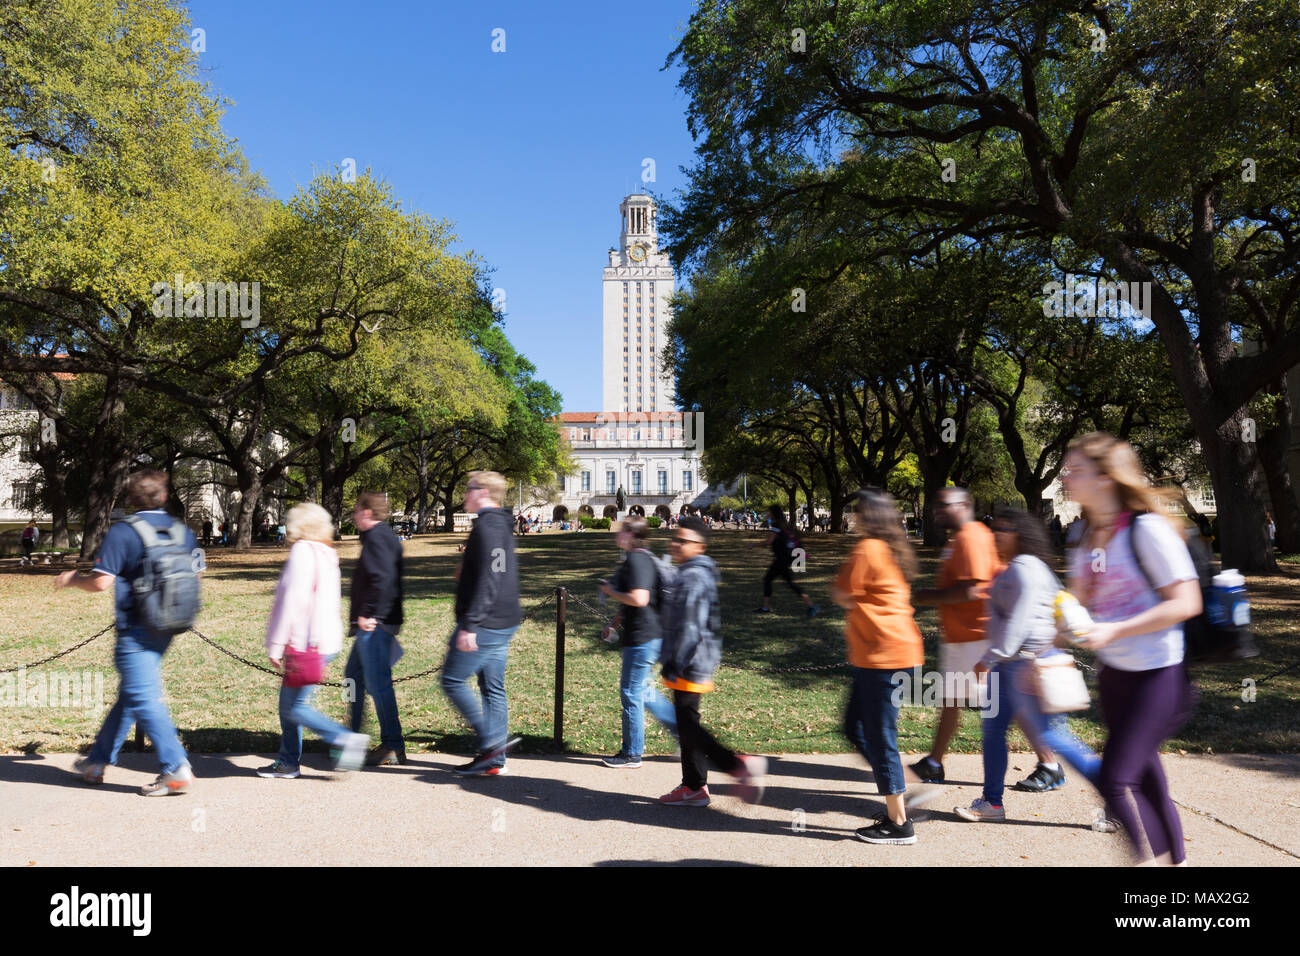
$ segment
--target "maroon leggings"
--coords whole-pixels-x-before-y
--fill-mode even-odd
[[[1186,858],[1180,818],[1169,794],[1158,751],[1160,744],[1184,725],[1194,706],[1195,694],[1182,663],[1162,668],[1132,672],[1104,666],[1099,673],[1100,706],[1109,733],[1103,753],[1098,788],[1113,819],[1121,823],[1139,857],[1144,854],[1139,834],[1144,831],[1153,856],[1169,852],[1173,863],[1180,863]]]

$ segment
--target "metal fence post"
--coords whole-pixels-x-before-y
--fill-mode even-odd
[[[567,589],[558,585],[555,590],[557,602],[556,623],[556,638],[555,661],[556,669],[554,699],[554,726],[553,733],[555,746],[560,750],[564,750],[563,731],[563,714],[565,671],[565,643],[567,600]]]

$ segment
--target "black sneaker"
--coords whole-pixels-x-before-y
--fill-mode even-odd
[[[914,773],[924,782],[939,783],[944,782],[945,776],[942,764],[936,764],[926,757],[910,766]]]
[[[461,776],[499,775],[504,768],[506,754],[522,742],[522,738],[516,737],[509,740],[501,746],[495,749],[478,753],[475,758],[467,764],[453,769],[454,773]]]
[[[1032,773],[1026,778],[1015,785],[1014,789],[1018,791],[1039,793],[1046,792],[1062,787],[1065,782],[1065,776],[1062,769],[1053,770],[1040,762]]]
[[[916,839],[911,819],[906,821],[900,826],[896,824],[886,816],[878,819],[873,826],[860,828],[856,830],[857,837],[865,842],[876,844],[910,845],[916,843]]]
[[[621,752],[613,756],[602,758],[602,763],[608,767],[622,769],[639,769],[642,765],[641,757],[637,756],[631,756]]]

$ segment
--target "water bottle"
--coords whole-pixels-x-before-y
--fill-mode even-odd
[[[1249,604],[1243,576],[1234,569],[1228,569],[1216,574],[1212,581],[1206,609],[1208,618],[1213,625],[1221,627],[1243,627],[1250,624]]]
[[[1086,609],[1075,596],[1065,590],[1060,590],[1055,599],[1055,616],[1058,624],[1071,635],[1071,640],[1076,644],[1082,642],[1092,627],[1092,620]]]

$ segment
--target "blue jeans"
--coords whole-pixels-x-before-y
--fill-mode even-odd
[[[114,663],[120,677],[119,695],[104,722],[91,749],[89,760],[96,763],[115,764],[132,724],[137,724],[154,744],[163,773],[172,773],[189,762],[163,698],[161,660],[171,641],[171,637],[154,637],[141,627],[118,632],[114,653]]]
[[[622,725],[622,753],[638,758],[644,753],[645,721],[644,713],[646,709],[676,738],[677,726],[674,706],[657,688],[653,678],[653,668],[659,657],[662,640],[657,639],[637,645],[623,647],[620,686]]]
[[[483,753],[503,746],[508,740],[508,706],[505,691],[505,671],[510,641],[518,626],[500,631],[479,627],[476,633],[477,650],[468,652],[457,649],[455,643],[458,626],[453,629],[441,681],[443,690],[473,729],[478,738],[478,752]],[[477,677],[478,695],[469,686],[470,677]],[[493,766],[504,766],[505,760],[503,755]]]
[[[1070,732],[1064,714],[1045,715],[1040,708],[1038,698],[1027,691],[1025,685],[1033,679],[1033,661],[1018,659],[999,664],[988,679],[997,681],[997,712],[991,717],[987,709],[982,716],[982,741],[984,777],[983,797],[990,803],[1000,806],[1003,798],[1008,760],[1006,737],[1010,722],[1017,717],[1035,749],[1050,748],[1096,787],[1100,776],[1101,758]]]
[[[870,669],[853,667],[853,682],[845,718],[844,732],[850,741],[869,763],[880,795],[902,794],[907,787],[897,746],[898,707],[893,698],[897,685],[895,674],[911,674],[907,670]]]
[[[279,757],[284,764],[295,767],[300,764],[302,749],[302,730],[305,726],[332,745],[339,743],[349,732],[346,728],[317,711],[310,703],[318,684],[292,688],[282,685],[279,694],[279,713],[282,731],[282,739]],[[325,665],[333,660],[336,655],[327,655],[324,659]]]
[[[350,725],[352,732],[359,732],[362,724],[367,693],[373,698],[380,729],[381,746],[404,753],[402,733],[392,681],[391,664],[394,637],[378,623],[372,631],[358,631],[345,670],[345,679],[353,680],[355,695],[351,702]]]

